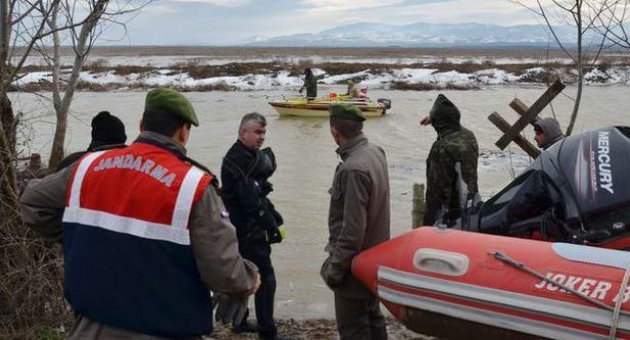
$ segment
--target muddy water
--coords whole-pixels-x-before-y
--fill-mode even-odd
[[[338,160],[334,152],[336,146],[331,138],[327,119],[280,118],[267,103],[267,96],[276,97],[289,93],[285,91],[269,92],[187,93],[199,115],[200,127],[193,130],[188,154],[218,173],[223,155],[235,140],[240,117],[246,112],[257,111],[266,115],[269,121],[266,145],[274,149],[279,163],[278,170],[272,178],[275,190],[270,197],[284,217],[288,236],[287,241],[274,246],[273,256],[278,282],[276,301],[278,317],[311,318],[334,318],[331,293],[319,278],[318,271],[325,256],[323,249],[327,235],[328,188]],[[387,151],[390,170],[392,222],[392,236],[399,235],[411,228],[411,190],[413,182],[423,182],[425,175],[425,159],[436,133],[430,128],[418,127],[419,116],[428,112],[438,92],[374,91],[369,94],[374,98],[383,97],[393,99],[391,114],[366,121],[364,130],[371,141],[382,146]],[[515,97],[530,105],[545,91],[542,87],[499,87],[477,91],[443,91],[462,110],[462,124],[476,133],[483,155],[479,166],[480,188],[484,197],[488,197],[510,181],[512,174],[522,170],[531,160],[517,148],[511,146],[502,153],[493,144],[500,136],[499,132],[485,117],[496,110],[512,123],[518,116],[507,105]],[[127,126],[127,133],[130,138],[137,136],[145,92],[113,92],[109,93],[77,93],[69,122],[66,149],[71,152],[85,148],[90,141],[90,119],[99,110],[108,110],[122,119]],[[630,124],[630,101],[628,88],[604,87],[586,89],[575,131],[581,131],[602,126]],[[28,147],[28,152],[40,152],[46,160],[54,129],[51,105],[47,100],[23,94],[12,97],[16,109],[24,114],[23,120],[29,128],[20,130],[21,139]],[[554,110],[564,128],[568,121],[573,99],[562,94],[554,102]],[[319,92],[342,91],[342,87],[322,87]],[[533,141],[533,130],[528,127],[524,135]],[[576,89],[568,88],[564,92],[571,97]],[[548,109],[541,115],[550,116],[552,112]]]

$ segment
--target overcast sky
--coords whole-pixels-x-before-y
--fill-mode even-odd
[[[270,37],[302,33],[314,33],[338,26],[359,22],[370,22],[403,25],[417,22],[438,23],[457,23],[472,22],[504,25],[535,24],[537,19],[531,12],[508,0],[155,0],[128,22],[126,35],[113,24],[107,31],[104,37],[111,40],[107,44],[128,45],[215,45],[239,43],[257,36]],[[106,43],[102,39],[100,44]]]

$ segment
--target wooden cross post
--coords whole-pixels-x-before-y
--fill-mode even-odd
[[[536,158],[541,152],[526,139],[519,135],[528,124],[533,124],[537,116],[566,86],[557,79],[533,105],[529,108],[518,99],[513,100],[510,105],[516,112],[520,114],[520,117],[515,124],[510,126],[499,114],[495,112],[488,116],[488,119],[505,134],[494,144],[503,151],[512,140],[516,143],[533,158]]]
[[[518,133],[513,140],[516,144],[520,146],[529,156],[533,158],[537,158],[540,154],[540,150],[534,145],[525,138]],[[505,133],[511,128],[510,124],[501,117],[497,112],[494,112],[488,116],[488,119],[498,128]]]

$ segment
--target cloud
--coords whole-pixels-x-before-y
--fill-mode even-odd
[[[145,6],[142,10],[143,13],[148,14],[155,14],[159,15],[166,14],[171,14],[179,12],[175,9],[171,7],[162,5],[151,5],[149,6]]]
[[[395,25],[405,25],[419,22],[434,23],[461,23],[466,22],[491,23],[500,25],[535,24],[539,18],[532,12],[510,1],[503,0],[306,0],[162,0],[153,2],[128,24],[129,41],[134,44],[202,44],[219,44],[241,42],[249,39],[253,36],[263,36],[274,37],[295,34],[314,33],[340,26],[360,22],[385,23]]]
[[[508,1],[468,0],[453,0],[451,1],[432,1],[416,4],[392,7],[386,9],[382,9],[377,13],[366,13],[365,20],[372,20],[378,22],[383,22],[378,18],[395,18],[397,24],[403,24],[416,22],[439,23],[454,23],[475,22],[482,23],[486,22],[501,25],[512,25],[530,23],[536,23],[536,16],[521,6]]]
[[[332,11],[351,10],[372,8],[392,6],[403,4],[406,0],[302,0],[302,4],[306,6],[308,9],[320,11]]]
[[[250,2],[250,0],[168,0],[169,2],[186,3],[205,3],[214,5],[222,7],[242,7],[248,5]]]

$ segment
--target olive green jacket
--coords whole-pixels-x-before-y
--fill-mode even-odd
[[[317,79],[314,75],[312,76],[304,78],[304,82],[303,86],[306,90],[306,94],[307,98],[316,98],[317,96]]]
[[[370,296],[370,291],[351,275],[351,263],[353,258],[362,251],[388,240],[390,236],[390,216],[389,183],[388,167],[384,150],[376,145],[370,144],[365,135],[361,134],[336,150],[342,160],[336,169],[332,186],[329,191],[331,197],[329,215],[329,241],[324,250],[330,254],[322,266],[321,273],[322,277],[329,287],[336,293],[352,298],[366,298]]]

